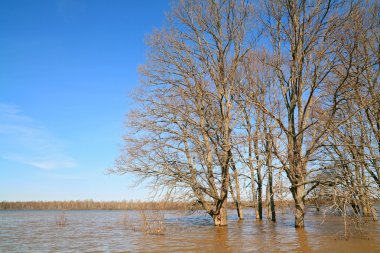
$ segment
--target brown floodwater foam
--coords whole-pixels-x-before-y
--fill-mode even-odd
[[[367,222],[361,232],[352,225],[348,231],[348,240],[344,236],[344,229],[342,217],[330,215],[325,217],[311,210],[306,214],[306,229],[294,229],[294,218],[289,210],[278,213],[278,223],[265,220],[261,221],[255,220],[253,210],[245,210],[245,220],[238,221],[234,211],[229,209],[229,219],[227,227],[214,227],[210,217],[201,212],[191,214],[184,211],[162,211],[157,217],[157,212],[146,211],[143,217],[139,211],[93,211],[63,211],[67,222],[63,225],[57,222],[57,217],[62,217],[62,211],[0,211],[0,252],[338,252],[363,253],[380,252],[380,223]]]

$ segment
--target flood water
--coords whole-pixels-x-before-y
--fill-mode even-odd
[[[245,210],[246,219],[238,222],[235,213],[230,209],[229,222],[227,227],[214,227],[209,217],[200,212],[190,214],[184,211],[166,211],[159,213],[163,219],[163,224],[155,223],[166,230],[151,234],[144,230],[144,224],[141,212],[137,211],[64,211],[65,225],[58,223],[63,211],[0,211],[0,252],[353,252],[380,252],[380,225],[372,222],[368,223],[362,233],[352,229],[348,241],[342,237],[344,229],[341,222],[343,218],[336,216],[327,217],[325,223],[323,216],[310,211],[306,217],[306,227],[303,231],[293,227],[293,217],[291,213],[278,213],[278,222],[274,224],[269,221],[256,221],[253,216],[253,211]],[[151,215],[146,210],[146,216]]]

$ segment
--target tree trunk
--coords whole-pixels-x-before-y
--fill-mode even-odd
[[[254,170],[255,169],[251,168],[251,184],[252,200],[252,206],[255,211],[256,216],[257,220],[259,218],[257,206],[257,199],[256,184],[255,179]]]
[[[232,184],[230,184],[230,190],[232,198],[235,204],[236,209],[239,219],[240,220],[244,219],[243,211],[242,209],[240,197],[240,190],[238,190],[238,186],[239,184],[240,183],[236,182],[236,190],[237,192],[235,197],[235,192],[234,192]],[[231,182],[233,181],[231,180],[230,180]]]
[[[305,186],[303,185],[299,186],[296,186],[292,188],[292,192],[295,203],[295,228],[303,228],[304,226],[305,203],[304,198]]]
[[[226,226],[227,224],[227,201],[224,201],[221,208],[220,208],[219,212],[211,214],[215,226]]]
[[[270,206],[270,213],[271,219],[274,223],[276,220],[275,204],[274,200],[273,183],[273,178],[272,169],[273,168],[269,167],[268,179],[269,191],[269,200],[270,204],[267,206]]]
[[[257,218],[261,220],[262,220],[262,210],[263,206],[262,197],[262,183],[261,170],[261,166],[259,167],[258,168],[257,174],[258,180],[257,184],[258,182],[257,201],[258,201],[256,217]]]
[[[274,222],[276,221],[275,206],[274,200],[273,183],[273,177],[272,158],[272,154],[271,152],[272,148],[271,146],[272,140],[270,132],[267,130],[266,121],[263,122],[265,122],[266,142],[266,155],[267,153],[266,160],[266,165],[268,172],[267,193],[267,209],[268,213],[267,218],[272,220]]]
[[[233,170],[234,179],[235,183],[236,193],[236,199],[235,196],[233,194],[232,184],[230,179],[230,184],[232,196],[234,200],[236,206],[237,212],[239,219],[240,220],[244,219],[244,216],[241,204],[241,198],[240,183],[238,171],[236,167],[236,165],[233,159],[231,157],[231,166]]]
[[[262,167],[262,161],[260,157],[259,141],[262,137],[259,132],[260,131],[261,121],[261,116],[262,116],[260,112],[258,112],[258,117],[256,123],[256,127],[253,137],[254,135],[254,152],[256,160],[257,168],[257,199],[258,203],[257,207],[256,218],[262,220],[262,210],[263,206],[262,199],[262,186],[263,188],[262,181],[261,169]]]
[[[266,199],[265,203],[266,205],[266,209],[267,213],[266,214],[266,218],[269,219],[271,218],[271,212],[270,199],[269,184],[267,184],[266,187]]]
[[[237,213],[238,215],[239,220],[243,220],[244,219],[244,215],[242,207],[240,203],[238,202],[236,202]]]

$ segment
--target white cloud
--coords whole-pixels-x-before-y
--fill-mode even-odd
[[[50,169],[63,168],[67,168],[74,167],[77,165],[73,162],[67,161],[47,161],[41,160],[43,161],[30,161],[27,163],[35,167],[43,169]]]
[[[30,165],[37,168],[48,170],[54,169],[75,167],[76,165],[75,161],[67,155],[64,149],[64,142],[58,138],[53,134],[41,123],[28,116],[23,114],[19,107],[12,105],[0,103],[0,155],[3,159],[15,161],[21,163]]]
[[[25,164],[30,165],[37,168],[48,170],[63,168],[71,168],[76,166],[76,164],[74,160],[66,156],[62,155],[57,156],[57,154],[52,154],[54,153],[47,154],[46,153],[44,157],[37,157],[29,155],[25,153],[21,155],[20,154],[10,153],[6,153],[1,155],[2,158],[5,159]]]

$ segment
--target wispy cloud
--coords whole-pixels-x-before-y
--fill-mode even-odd
[[[44,173],[43,176],[49,179],[54,179],[71,180],[82,180],[83,178],[79,176],[76,176],[68,174],[57,173],[47,172],[48,173]]]
[[[32,166],[37,168],[49,170],[54,169],[75,167],[76,165],[75,161],[65,153],[63,142],[41,123],[26,115],[24,115],[20,108],[14,105],[0,103],[0,154],[1,158],[14,161]]]
[[[45,154],[45,156],[41,157],[37,157],[34,155],[30,155],[24,152],[23,154],[8,153],[2,154],[1,158],[25,164],[30,165],[37,168],[49,170],[61,168],[71,168],[76,166],[76,164],[73,159],[70,158],[61,154],[58,156],[55,154],[51,152],[50,154]],[[31,151],[32,153],[34,152],[35,154],[35,151]]]

